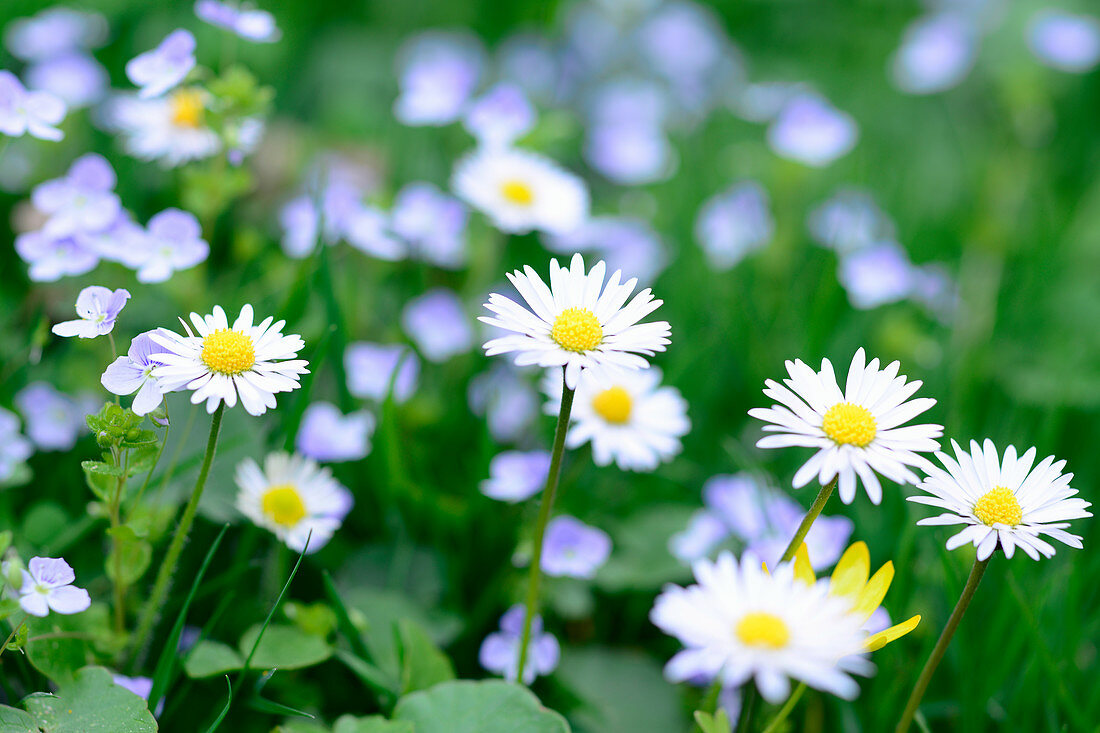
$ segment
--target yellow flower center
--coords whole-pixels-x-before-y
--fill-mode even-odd
[[[603,338],[603,330],[597,318],[589,309],[572,307],[564,310],[555,318],[550,335],[555,342],[564,349],[579,353],[593,349],[600,344]]]
[[[984,524],[989,526],[999,523],[1014,527],[1022,522],[1022,509],[1014,493],[1006,487],[995,487],[977,500],[973,507],[973,514]]]
[[[828,437],[838,444],[847,444],[859,447],[865,447],[871,443],[876,436],[877,428],[876,421],[870,411],[863,407],[849,402],[835,404],[824,416],[822,428]]]
[[[751,612],[742,617],[736,627],[736,633],[741,642],[748,646],[763,647],[774,649],[779,649],[784,647],[789,643],[790,635],[787,626],[783,620],[773,614],[765,612]]]
[[[205,109],[204,102],[201,91],[194,89],[182,89],[173,94],[170,100],[171,120],[173,124],[180,127],[199,128],[204,121]]]
[[[591,401],[592,408],[606,421],[614,424],[624,424],[629,421],[632,410],[632,399],[627,390],[620,386],[614,386],[600,392]]]
[[[256,361],[253,341],[250,336],[244,333],[228,329],[219,329],[209,334],[203,339],[200,357],[202,362],[210,371],[229,376],[238,375],[252,368]]]
[[[534,191],[528,183],[520,180],[508,180],[503,183],[500,188],[501,194],[508,202],[521,206],[528,206],[532,204],[535,198]]]
[[[264,494],[262,498],[262,510],[273,522],[284,527],[292,528],[307,515],[305,506],[296,488],[291,484],[272,486]]]

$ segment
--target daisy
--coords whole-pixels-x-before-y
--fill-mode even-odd
[[[1001,459],[995,446],[988,438],[982,447],[972,440],[969,454],[953,440],[954,458],[941,451],[935,454],[947,471],[934,466],[925,469],[929,477],[917,486],[932,496],[913,496],[908,500],[945,509],[945,514],[920,520],[919,525],[967,525],[945,543],[949,551],[970,542],[976,546],[978,561],[988,559],[999,544],[1007,557],[1011,558],[1017,546],[1034,559],[1055,555],[1055,548],[1040,536],[1045,535],[1077,549],[1082,548],[1081,537],[1066,532],[1070,520],[1093,516],[1087,510],[1092,504],[1076,497],[1077,491],[1069,486],[1073,473],[1062,473],[1066,461],[1049,456],[1035,466],[1036,450],[1034,446],[1019,456],[1014,446],[1007,446]]]
[[[45,617],[52,611],[65,615],[79,613],[89,608],[91,604],[90,596],[86,590],[72,585],[75,580],[75,574],[71,566],[62,558],[33,557],[29,560],[28,567],[21,570],[22,578],[21,584],[16,589],[20,606],[28,614],[39,617]],[[5,567],[5,575],[9,575]]]
[[[125,138],[126,151],[141,160],[159,160],[166,167],[174,167],[190,161],[210,157],[220,150],[221,142],[216,133],[206,123],[207,107],[210,101],[208,93],[194,87],[180,87],[167,96],[151,99],[140,99],[132,96],[116,98],[108,113],[109,121]]]
[[[451,182],[453,191],[469,204],[489,216],[496,227],[507,233],[522,234],[536,229],[553,234],[565,234],[579,227],[588,216],[589,198],[587,188],[581,179],[560,167],[548,158],[516,148],[486,147],[469,154],[456,165]]]
[[[298,389],[300,375],[308,373],[306,361],[293,358],[305,345],[300,336],[281,334],[285,321],[273,322],[270,316],[255,326],[252,306],[246,304],[231,327],[221,306],[215,306],[212,314],[204,317],[194,312],[189,315],[196,333],[181,319],[187,336],[163,329],[151,332],[150,338],[168,352],[152,354],[148,357],[164,364],[152,371],[164,391],[175,391],[184,387],[193,391],[191,398],[193,405],[205,401],[208,413],[213,413],[222,402],[230,408],[236,405],[238,398],[248,413],[259,416],[276,405],[274,394]]]
[[[847,601],[829,594],[825,584],[807,585],[795,577],[793,564],[781,564],[770,575],[752,553],[746,553],[739,562],[726,551],[714,562],[702,559],[693,566],[697,584],[686,588],[670,585],[658,597],[649,618],[663,631],[678,638],[687,647],[669,661],[664,672],[671,681],[720,678],[724,686],[738,686],[753,678],[765,700],[776,705],[788,697],[792,677],[818,689],[852,700],[859,691],[849,672],[867,673],[871,666],[861,656],[865,636]]]
[[[819,449],[795,474],[792,485],[799,489],[816,476],[823,485],[839,476],[839,491],[843,503],[851,503],[855,497],[857,474],[873,504],[881,503],[882,491],[876,472],[900,484],[917,484],[919,479],[908,467],[924,467],[929,462],[917,453],[936,450],[943,426],[931,424],[902,425],[933,406],[936,400],[929,398],[909,399],[923,383],[898,374],[900,364],[896,361],[881,370],[877,358],[868,363],[861,347],[854,355],[843,393],[839,387],[830,361],[823,358],[821,371],[817,372],[800,360],[785,362],[790,379],[784,379],[785,386],[768,379],[763,393],[780,403],[769,408],[753,408],[748,414],[769,423],[763,431],[776,434],[766,436],[756,443],[759,448],[807,447]]]
[[[322,548],[340,526],[353,504],[352,494],[333,477],[331,471],[302,456],[276,452],[267,455],[262,469],[253,459],[247,459],[238,466],[235,479],[240,490],[236,502],[238,510],[257,525],[272,532],[293,551],[301,553],[309,537],[308,553],[312,553]]]
[[[626,304],[638,281],[633,278],[621,284],[621,271],[617,271],[604,283],[606,264],[601,260],[586,274],[582,256],[575,253],[568,269],[560,267],[554,258],[550,264],[550,287],[528,266],[507,276],[532,310],[494,292],[485,306],[496,315],[478,319],[513,333],[489,341],[483,345],[488,356],[514,352],[516,365],[565,366],[565,385],[576,390],[582,368],[617,366],[633,369],[644,369],[650,365],[642,355],[651,356],[669,343],[670,327],[667,322],[637,323],[664,302],[655,299],[647,287]]]
[[[582,372],[572,409],[572,421],[566,439],[566,446],[572,449],[591,441],[594,463],[603,466],[615,462],[621,470],[652,471],[662,462],[670,460],[681,451],[681,438],[690,430],[691,424],[687,414],[687,404],[675,387],[661,385],[661,371],[655,367],[645,370],[610,369],[599,378]],[[563,385],[554,373],[547,373],[542,387],[550,399],[544,407],[547,414],[558,415]]]
[[[921,615],[915,615],[905,621],[887,628],[876,628],[876,616],[885,612],[881,605],[894,577],[893,562],[888,562],[871,576],[869,551],[864,541],[854,543],[843,553],[829,578],[819,581],[827,585],[830,596],[844,598],[850,605],[849,612],[858,620],[863,630],[869,634],[864,643],[867,651],[875,651],[909,633],[920,623]],[[795,576],[809,586],[819,582],[813,570],[806,544],[802,544],[796,554],[793,564]]]

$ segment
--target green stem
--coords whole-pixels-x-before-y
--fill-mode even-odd
[[[748,733],[751,729],[751,722],[758,695],[757,689],[754,684],[747,684],[742,699],[742,704],[736,728],[735,729],[737,733]]]
[[[536,527],[525,608],[525,617],[518,658],[517,679],[522,683],[527,658],[533,620],[538,607],[539,591],[541,579],[541,558],[544,535],[551,513],[559,480],[565,441],[575,391],[564,383],[564,367],[563,369],[563,393],[555,433],[550,468],[544,489]]]
[[[798,549],[801,545],[817,517],[821,514],[828,500],[836,488],[839,474],[828,483],[822,486],[811,507],[803,519],[794,536],[781,557],[780,562],[787,562],[793,559]]]
[[[170,428],[170,421],[165,426],[164,434],[162,435],[159,447],[153,463],[149,470],[143,483],[136,495],[131,505],[128,515],[128,519],[133,517],[134,512],[140,504],[145,492],[149,485],[154,472],[157,467],[165,449]],[[166,398],[162,403],[165,409],[165,413],[167,417],[167,403]]]
[[[909,698],[901,718],[896,728],[896,733],[905,733],[911,724],[924,694],[938,665],[942,659],[951,640],[965,612],[971,601],[989,563],[990,558],[983,560],[976,560],[960,597],[943,631],[921,673]]]
[[[774,733],[779,730],[781,725],[791,713],[805,691],[807,687],[805,683],[801,683],[790,696],[782,708],[768,726],[764,729],[763,733]]]
[[[161,608],[167,597],[173,575],[183,549],[196,514],[214,456],[225,405],[222,401],[213,415],[206,451],[194,489],[182,515],[166,555],[161,565],[151,594],[145,605],[131,645],[131,653],[140,653],[146,644],[158,618]]]
[[[122,468],[122,474],[117,480],[115,492],[109,507],[109,519],[111,527],[111,553],[114,608],[113,615],[115,632],[121,635],[125,629],[125,599],[126,589],[123,581],[122,566],[121,539],[119,535],[119,531],[121,524],[121,503],[125,487],[129,458],[128,450],[120,463],[116,457],[116,464]]]
[[[20,628],[22,627],[24,619],[20,619],[19,623],[13,623],[11,632],[0,647],[0,656],[2,656],[8,645],[17,634]]]

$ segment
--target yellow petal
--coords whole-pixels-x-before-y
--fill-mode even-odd
[[[767,566],[766,562],[762,562],[762,569],[765,574],[770,575],[770,572]]]
[[[816,581],[816,577],[812,568],[806,544],[803,542],[796,552],[794,560],[794,576],[808,585],[813,585]]]
[[[876,651],[891,642],[905,635],[914,629],[918,624],[921,619],[921,615],[915,615],[909,619],[868,637],[865,643],[866,650],[871,652]]]
[[[859,593],[853,608],[853,612],[861,616],[861,621],[865,622],[881,604],[891,584],[894,574],[893,562],[887,562],[874,574]]]
[[[830,594],[841,596],[857,596],[865,585],[868,577],[870,565],[869,552],[865,543],[860,541],[853,544],[847,549],[838,562],[832,574],[830,584]]]

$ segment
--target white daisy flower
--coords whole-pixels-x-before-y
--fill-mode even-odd
[[[794,475],[793,486],[799,489],[815,477],[824,485],[839,475],[839,492],[843,503],[851,503],[855,497],[857,474],[873,504],[881,503],[882,491],[876,472],[899,484],[917,484],[919,479],[908,467],[925,467],[930,463],[917,453],[938,450],[943,426],[931,424],[902,425],[936,404],[933,398],[909,399],[923,383],[898,374],[900,363],[896,361],[880,370],[877,357],[867,364],[862,347],[854,355],[842,393],[830,361],[823,358],[821,371],[817,372],[800,360],[785,362],[790,379],[784,379],[785,386],[768,379],[763,393],[780,403],[769,408],[753,408],[748,414],[769,423],[763,430],[775,434],[764,437],[756,445],[761,448],[808,447],[819,449]]]
[[[205,123],[209,95],[202,90],[190,87],[182,87],[165,96],[151,99],[140,99],[135,96],[123,96],[115,99],[108,113],[109,123],[124,135],[126,151],[141,160],[158,160],[166,167],[174,167],[190,161],[208,158],[221,150],[221,142],[217,134]]]
[[[566,234],[578,228],[588,216],[589,194],[583,181],[548,158],[520,149],[499,147],[488,147],[475,150],[457,163],[452,177],[451,186],[455,194],[490,217],[496,227],[505,232],[520,234],[535,230],[556,234]]]
[[[988,559],[999,544],[1007,557],[1011,558],[1017,545],[1033,559],[1055,555],[1055,548],[1039,536],[1044,535],[1077,549],[1082,547],[1081,537],[1066,532],[1070,520],[1093,516],[1087,510],[1092,504],[1076,497],[1078,491],[1068,486],[1074,474],[1061,472],[1066,462],[1049,456],[1034,466],[1037,450],[1033,447],[1018,456],[1015,446],[1008,445],[1001,460],[994,444],[986,438],[983,446],[971,440],[969,454],[953,440],[954,458],[943,452],[935,453],[947,471],[934,466],[924,469],[929,477],[917,486],[932,496],[911,496],[908,500],[945,509],[945,514],[920,520],[917,525],[967,525],[964,529],[946,541],[948,551],[971,542],[977,546],[977,560]]]
[[[262,470],[254,460],[248,459],[239,464],[236,473],[236,482],[240,490],[236,502],[238,510],[257,525],[272,532],[293,551],[301,553],[309,537],[308,553],[312,553],[322,548],[339,528],[353,504],[351,492],[333,478],[331,471],[300,455],[275,452],[267,455]]]
[[[680,438],[690,430],[691,424],[687,414],[687,403],[675,387],[661,385],[661,370],[654,367],[646,370],[609,370],[598,378],[588,373],[582,373],[572,408],[572,419],[566,438],[566,446],[573,449],[591,441],[594,461],[597,465],[609,465],[613,460],[621,470],[652,471],[662,462],[670,460],[682,450]],[[549,371],[543,379],[543,388],[549,399],[544,408],[546,413],[556,416],[559,412],[562,392],[561,378]]]
[[[496,315],[478,318],[485,323],[514,333],[485,342],[486,355],[514,353],[516,365],[565,366],[565,382],[570,389],[576,389],[582,369],[615,366],[642,370],[650,365],[642,355],[651,356],[669,344],[670,326],[664,321],[638,324],[640,320],[660,306],[664,301],[654,299],[649,288],[639,292],[624,306],[637,284],[636,277],[620,284],[621,271],[616,271],[604,282],[606,264],[601,260],[586,274],[582,256],[575,253],[568,269],[560,267],[554,258],[550,264],[550,287],[528,266],[507,276],[531,310],[502,295],[492,293],[484,306]]]
[[[284,321],[274,322],[270,316],[255,326],[252,306],[246,304],[231,328],[223,308],[215,306],[212,314],[204,317],[194,312],[189,316],[195,332],[181,319],[187,335],[180,335],[166,329],[150,332],[150,338],[169,352],[153,354],[149,358],[163,363],[151,372],[166,392],[186,388],[193,391],[191,401],[194,405],[206,400],[207,413],[213,413],[221,402],[231,408],[240,400],[246,411],[257,416],[276,406],[275,394],[298,389],[300,375],[308,373],[306,360],[293,359],[305,344],[299,335],[283,335]]]
[[[808,585],[795,577],[792,564],[781,564],[770,575],[755,556],[746,552],[740,563],[728,552],[722,552],[716,561],[700,560],[693,567],[697,584],[686,588],[668,585],[656,601],[649,618],[664,632],[676,637],[687,647],[669,660],[664,673],[671,682],[721,677],[723,687],[738,686],[753,678],[764,699],[773,704],[781,703],[790,693],[790,677],[849,700],[858,695],[858,686],[848,673],[866,674],[874,668],[861,655],[866,637],[858,615],[850,613],[851,605],[847,599],[829,594],[828,584]]]

